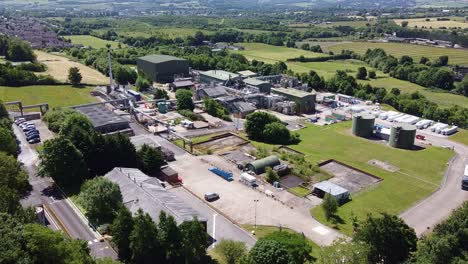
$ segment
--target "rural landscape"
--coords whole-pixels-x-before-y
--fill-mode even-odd
[[[296,264],[317,263],[390,264],[467,263],[466,231],[468,227],[468,2],[464,0],[391,0],[334,0],[196,1],[131,0],[110,2],[101,0],[8,0],[0,2],[0,184],[0,263],[130,263]]]

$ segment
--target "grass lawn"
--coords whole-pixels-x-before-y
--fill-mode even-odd
[[[263,226],[257,225],[256,229],[254,225],[250,225],[244,224],[245,225],[241,225],[241,227],[249,232],[253,230],[255,230],[255,234],[254,236],[258,239],[267,236],[267,235],[276,231],[279,231],[279,227],[275,226]],[[313,257],[317,257],[319,252],[321,248],[311,240],[308,240],[308,241],[312,248],[312,255]],[[291,233],[298,233],[290,229],[282,227],[282,231],[283,231]]]
[[[297,186],[293,188],[289,188],[288,191],[293,194],[299,197],[304,197],[310,194],[311,193],[309,189],[299,186]]]
[[[456,64],[461,65],[468,65],[468,49],[456,49],[432,47],[412,44],[396,43],[383,43],[361,42],[353,42],[341,43],[337,42],[336,45],[329,45],[323,48],[337,53],[341,52],[342,49],[352,50],[360,54],[364,54],[369,49],[382,48],[388,53],[398,58],[404,55],[409,55],[418,61],[423,56],[427,57],[432,60],[436,59],[440,56],[445,55],[449,56],[449,64],[454,65]]]
[[[398,25],[402,25],[400,24],[404,21],[408,21],[408,26],[406,27],[412,28],[416,26],[421,29],[423,26],[427,29],[439,29],[440,27],[453,28],[468,28],[468,23],[463,20],[463,18],[452,18],[451,17],[449,21],[437,21],[437,18],[427,18],[431,21],[426,21],[426,18],[416,18],[412,19],[394,19],[394,22]]]
[[[8,87],[0,86],[0,98],[6,102],[19,100],[23,102],[23,105],[28,105],[42,103],[48,103],[51,108],[55,107],[70,106],[94,102],[98,101],[94,97],[90,95],[90,91],[94,88],[90,87],[80,88],[74,88],[69,85],[59,85],[55,86],[35,86],[13,87]]]
[[[114,41],[110,41],[99,38],[89,35],[75,35],[73,36],[64,36],[64,38],[69,39],[70,39],[73,44],[80,44],[84,46],[87,46],[92,47],[98,49],[102,48],[106,48],[106,44],[110,44],[112,48],[118,48],[118,46],[119,42]],[[125,44],[121,44],[122,48],[127,46]]]
[[[449,137],[449,139],[463,144],[467,146],[468,146],[468,130],[463,129],[459,129],[459,131],[455,134]]]
[[[302,55],[306,57],[314,57],[325,56],[321,53],[316,53],[299,49],[293,48],[289,48],[282,46],[277,46],[269,45],[261,43],[237,43],[236,45],[244,46],[245,50],[240,51],[236,51],[251,60],[255,59],[261,61],[268,63],[274,63],[278,61],[285,61],[290,58],[298,57]]]
[[[339,208],[338,215],[342,220],[338,223],[331,223],[326,221],[320,205],[312,210],[312,215],[321,222],[338,229],[346,234],[350,235],[352,231],[351,218],[353,214],[362,220],[369,213],[387,212],[393,214],[400,213],[436,190],[442,179],[448,161],[453,154],[451,150],[433,147],[418,151],[395,149],[383,144],[352,136],[350,132],[351,122],[347,122],[325,127],[311,125],[299,131],[302,141],[297,145],[291,147],[306,154],[306,159],[315,163],[329,159],[335,159],[383,178],[382,182],[368,189],[352,195],[352,200]],[[400,168],[399,172],[392,173],[366,163],[372,159],[376,159],[387,162]]]

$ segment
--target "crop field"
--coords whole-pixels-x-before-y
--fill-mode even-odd
[[[52,76],[56,79],[61,82],[67,82],[68,70],[72,67],[78,67],[83,78],[81,83],[90,85],[107,84],[109,81],[108,77],[105,76],[96,70],[77,62],[71,60],[65,57],[40,51],[35,51],[35,53],[39,62],[44,63],[47,67],[47,71],[39,74],[48,74]]]
[[[325,56],[321,53],[316,53],[299,49],[292,48],[288,48],[283,46],[276,46],[259,43],[237,43],[236,45],[244,46],[245,50],[240,51],[236,51],[236,52],[245,56],[250,60],[254,59],[268,63],[274,63],[278,61],[285,61],[290,58],[298,57],[302,55],[306,57],[314,57]]]
[[[451,17],[449,21],[437,21],[437,18],[427,18],[430,20],[426,22],[426,18],[417,18],[413,19],[395,19],[394,21],[397,25],[401,25],[402,21],[407,21],[408,23],[408,27],[412,28],[416,26],[421,29],[423,26],[428,29],[439,29],[440,27],[453,28],[461,28],[463,29],[468,28],[468,23],[463,20],[465,19],[461,18],[452,18]]]
[[[80,45],[96,48],[96,49],[105,48],[107,44],[110,44],[113,49],[118,48],[118,46],[119,42],[114,41],[110,41],[98,38],[94,36],[88,35],[76,35],[72,36],[64,36],[64,38],[69,39],[70,39],[73,44],[82,44]],[[122,48],[127,46],[125,44],[121,44]]]
[[[338,215],[342,221],[333,224],[326,221],[320,206],[313,209],[312,213],[315,218],[328,225],[336,227],[349,236],[352,232],[351,216],[355,214],[361,221],[369,213],[387,212],[393,214],[398,214],[430,194],[437,189],[443,177],[447,162],[454,153],[450,150],[434,147],[429,147],[423,150],[404,150],[392,148],[386,145],[353,136],[350,132],[351,121],[330,126],[322,127],[311,125],[299,131],[302,141],[297,145],[291,147],[306,154],[306,159],[314,163],[331,159],[335,159],[375,175],[384,179],[377,185],[353,195],[352,200],[339,208]],[[367,163],[370,159],[377,159],[398,166],[401,170],[393,173],[373,166]]]
[[[8,87],[0,86],[0,97],[4,102],[18,100],[22,101],[24,105],[28,105],[42,103],[48,103],[51,108],[55,107],[70,106],[88,103],[97,102],[96,98],[90,95],[90,91],[94,88],[91,87],[75,88],[69,85],[57,85],[55,86],[35,86],[13,87]]]
[[[396,57],[400,57],[404,55],[408,55],[418,60],[423,56],[427,57],[432,60],[438,58],[439,56],[446,55],[449,57],[449,64],[454,65],[456,64],[461,65],[468,65],[468,49],[460,49],[442,48],[418,45],[414,44],[390,43],[357,42],[338,43],[338,42],[334,45],[326,45],[323,49],[329,50],[339,54],[343,49],[352,50],[360,54],[364,54],[369,49],[382,48],[388,53]]]

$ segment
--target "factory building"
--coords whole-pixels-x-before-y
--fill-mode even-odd
[[[278,157],[273,155],[272,156],[264,157],[266,158],[256,160],[249,163],[246,166],[248,170],[253,172],[257,174],[261,174],[265,172],[266,168],[269,167],[273,168],[276,166],[280,165],[281,163]]]
[[[206,97],[215,98],[227,96],[228,94],[226,87],[222,86],[217,86],[213,87],[206,87],[200,88],[196,90],[196,94],[197,98],[201,100],[202,99]]]
[[[357,136],[362,137],[371,137],[373,134],[374,126],[375,122],[375,118],[373,115],[367,114],[355,114],[352,119],[352,133]]]
[[[133,130],[130,128],[129,121],[118,115],[112,111],[108,109],[103,105],[92,105],[88,106],[84,106],[75,108],[75,110],[86,116],[90,121],[94,127],[96,131],[103,133],[109,133],[118,132],[127,133],[133,135]]]
[[[162,211],[174,217],[175,221],[179,224],[197,219],[204,226],[206,231],[207,225],[207,220],[203,215],[181,199],[174,193],[164,187],[163,183],[154,177],[150,177],[142,172],[138,169],[130,168],[115,168],[103,177],[119,185],[122,195],[124,205],[133,215],[140,209],[149,214],[152,219],[157,223],[159,222],[159,216]]]
[[[408,124],[404,123],[394,123],[391,128],[390,130],[389,145],[393,147],[407,149],[411,149],[413,146],[415,141],[416,131],[416,127],[413,125]]]
[[[150,79],[155,82],[166,83],[173,82],[175,77],[185,77],[189,76],[189,65],[187,60],[171,56],[165,55],[148,55],[137,59],[137,66],[138,72],[144,73],[144,75]]]
[[[222,85],[229,86],[233,84],[242,79],[240,75],[235,73],[229,72],[222,70],[211,70],[207,71],[201,72],[199,74],[199,79],[200,83],[210,84],[215,83],[221,83]]]
[[[266,81],[260,80],[256,78],[246,78],[248,79],[244,79],[244,83],[249,86],[252,86],[258,88],[261,93],[269,94],[272,86],[271,83]]]
[[[296,104],[296,111],[299,113],[310,113],[315,111],[315,104],[316,94],[314,93],[307,92],[294,89],[280,88],[271,88],[271,92],[282,96],[286,98],[287,100],[292,101]]]
[[[179,79],[175,79],[172,83],[169,84],[169,89],[170,87],[171,91],[175,92],[180,89],[192,89],[195,85],[191,78],[177,78]]]
[[[324,197],[326,193],[328,193],[332,196],[341,204],[345,202],[349,199],[350,195],[350,192],[346,189],[329,181],[323,181],[313,185],[313,193],[317,196],[321,198],[323,198]]]
[[[238,101],[233,103],[233,111],[230,112],[237,118],[246,118],[247,115],[256,111],[256,107],[251,104],[247,102],[242,101]]]
[[[258,76],[258,74],[254,72],[249,70],[244,70],[246,71],[242,71],[236,72],[241,75],[242,78],[252,78]]]

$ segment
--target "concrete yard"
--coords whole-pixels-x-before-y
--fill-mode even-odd
[[[203,199],[204,194],[210,192],[216,192],[220,195],[220,199],[210,203],[216,210],[229,218],[234,222],[238,224],[252,224],[278,226],[288,227],[298,232],[303,232],[305,236],[312,240],[319,245],[330,245],[333,241],[341,236],[338,232],[321,224],[310,216],[310,209],[319,203],[318,199],[311,201],[306,199],[302,199],[291,194],[284,190],[276,190],[269,185],[267,186],[262,184],[256,189],[249,187],[240,182],[240,172],[235,165],[218,156],[213,155],[199,156],[193,156],[189,154],[177,157],[177,161],[171,163],[171,166],[177,171],[182,178],[186,188],[199,197]],[[234,181],[229,182],[207,170],[214,166],[224,170],[233,172]],[[267,196],[263,192],[266,188],[274,193],[275,198]],[[258,199],[258,203],[253,201]],[[257,212],[256,218],[255,211]]]

